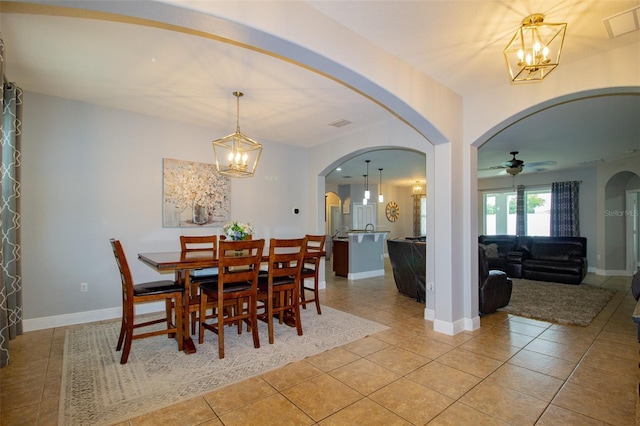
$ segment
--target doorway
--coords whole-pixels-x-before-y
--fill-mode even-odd
[[[640,243],[639,239],[640,221],[640,190],[628,190],[626,193],[626,206],[625,211],[626,221],[627,259],[627,272],[631,275],[635,274],[636,271],[640,270]]]

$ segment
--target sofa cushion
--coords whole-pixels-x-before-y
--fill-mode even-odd
[[[499,256],[499,248],[497,244],[493,243],[492,243],[485,246],[485,253],[486,257],[491,258],[495,258]]]
[[[531,271],[565,274],[570,274],[581,275],[583,270],[584,263],[579,259],[568,259],[564,261],[560,261],[540,260],[536,259],[534,260],[528,260],[524,263],[525,277],[526,279],[526,272]]]
[[[499,255],[505,255],[509,252],[514,250],[516,246],[517,238],[516,236],[508,235],[481,235],[478,242],[486,246],[493,244],[496,244],[498,247],[498,251]]]

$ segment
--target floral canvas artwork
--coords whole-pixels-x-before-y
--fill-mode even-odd
[[[213,164],[194,162],[164,158],[163,163],[163,227],[212,227],[221,226],[229,220],[230,212],[231,185],[230,178],[218,174]]]

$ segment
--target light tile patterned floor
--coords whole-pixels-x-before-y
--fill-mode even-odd
[[[321,296],[323,304],[387,324],[391,329],[180,404],[122,423],[126,425],[285,425],[499,425],[633,425],[635,417],[636,394],[640,377],[637,332],[630,315],[636,303],[629,291],[630,278],[588,276],[587,282],[618,290],[617,294],[588,328],[564,326],[496,313],[482,318],[480,330],[448,336],[433,332],[431,323],[422,319],[424,306],[397,293],[388,263],[385,277],[350,282],[332,275],[328,261],[328,286]],[[56,425],[65,327],[27,333],[11,342],[12,365],[0,371],[0,424],[5,425]]]

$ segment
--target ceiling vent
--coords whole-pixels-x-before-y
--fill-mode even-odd
[[[345,119],[339,119],[329,123],[329,125],[337,128],[345,126],[352,123],[352,122]]]
[[[602,159],[598,159],[594,160],[591,160],[579,162],[579,165],[582,166],[590,166],[599,164],[604,162],[606,160]]]
[[[640,6],[639,6],[609,17],[603,20],[604,25],[610,38],[614,38],[640,29]]]

